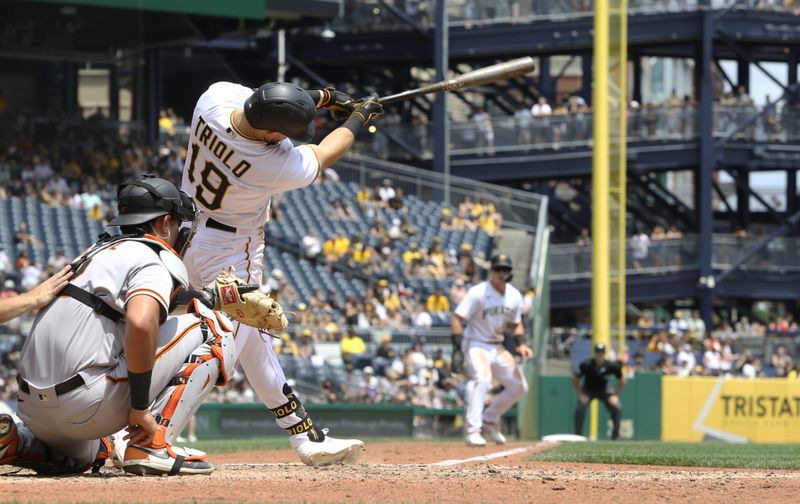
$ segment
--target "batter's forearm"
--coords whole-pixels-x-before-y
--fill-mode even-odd
[[[339,127],[325,137],[319,144],[314,147],[322,169],[326,168],[332,165],[347,153],[352,147],[355,141],[355,135],[347,128]]]

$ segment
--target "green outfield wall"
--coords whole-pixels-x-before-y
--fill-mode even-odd
[[[338,437],[458,437],[462,435],[463,419],[463,409],[430,409],[407,405],[331,404],[308,404],[307,408],[317,425],[328,428]],[[197,434],[201,439],[234,438],[265,436],[281,436],[285,434],[277,425],[271,413],[261,403],[208,403],[202,405],[197,413]],[[508,433],[516,433],[516,408],[512,408],[503,417],[503,430]]]
[[[661,373],[641,373],[628,380],[627,384],[621,395],[623,413],[620,434],[622,439],[649,440],[661,440]],[[577,395],[572,385],[570,375],[542,375],[539,380],[538,411],[538,437],[551,434],[574,433],[574,412],[577,402]],[[610,439],[611,423],[605,407],[601,403],[598,432],[600,439]],[[587,410],[583,433],[588,436],[589,426],[589,415]]]

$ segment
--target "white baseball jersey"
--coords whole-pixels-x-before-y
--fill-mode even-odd
[[[125,344],[125,325],[97,315],[91,308],[70,297],[61,296],[39,313],[26,340],[20,356],[19,369],[22,376],[31,383],[42,386],[57,384],[90,367],[116,367]],[[157,300],[167,314],[173,285],[172,276],[159,257],[147,244],[126,239],[100,251],[81,267],[70,282],[78,287],[96,295],[117,311],[124,314],[126,304],[133,296],[146,295]]]
[[[465,340],[495,343],[503,341],[503,334],[508,328],[510,324],[520,323],[523,303],[521,293],[510,284],[506,284],[505,293],[501,294],[493,288],[487,280],[471,287],[454,312],[469,322],[463,332]]]
[[[320,162],[311,146],[295,147],[288,138],[274,145],[243,136],[232,123],[232,116],[235,110],[242,110],[245,100],[253,94],[253,89],[235,83],[219,82],[214,84],[199,98],[193,114],[191,132],[181,188],[194,198],[199,210],[220,223],[240,229],[254,229],[262,227],[268,220],[271,195],[305,186],[316,180],[320,173]]]
[[[237,84],[221,82],[212,85],[199,99],[194,112],[186,162],[182,182],[182,189],[193,196],[200,212],[197,229],[184,256],[191,287],[200,288],[213,281],[221,270],[233,266],[237,275],[248,283],[261,284],[265,243],[264,226],[268,218],[271,195],[310,185],[320,175],[320,162],[311,146],[295,146],[287,139],[276,145],[269,145],[262,141],[245,137],[231,124],[234,111],[241,110],[253,90]],[[253,389],[268,408],[274,408],[288,402],[284,390],[286,378],[268,337],[262,338],[257,329],[234,323],[236,354]],[[275,420],[281,428],[287,429],[303,420],[295,413]],[[236,229],[236,233],[207,226],[207,217]],[[306,434],[292,436],[292,446],[301,441]]]

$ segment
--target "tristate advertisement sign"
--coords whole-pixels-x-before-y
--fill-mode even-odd
[[[717,440],[729,442],[746,442],[769,443],[800,442],[800,381],[781,379],[757,379],[702,377],[665,377],[662,382],[662,440],[667,441],[690,441]]]

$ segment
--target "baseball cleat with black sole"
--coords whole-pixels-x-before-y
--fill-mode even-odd
[[[214,469],[214,465],[209,462],[205,453],[201,451],[192,449],[175,447],[169,445],[160,448],[156,448],[132,445],[126,447],[122,469],[127,473],[141,475],[181,475],[210,474]]]

